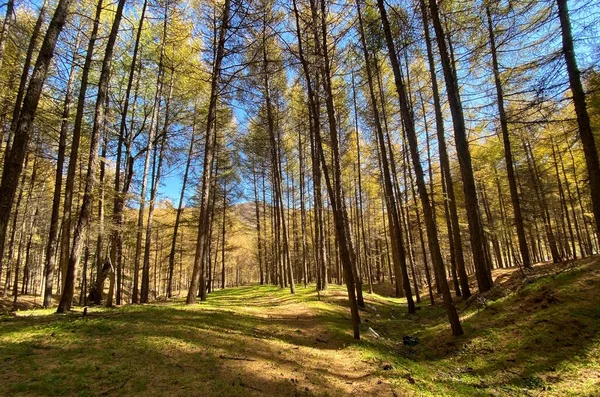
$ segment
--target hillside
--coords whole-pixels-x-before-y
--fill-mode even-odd
[[[600,387],[600,260],[596,257],[567,264],[537,266],[526,277],[514,269],[495,271],[496,287],[484,297],[458,303],[465,335],[456,339],[450,335],[442,307],[423,304],[415,316],[406,315],[403,301],[374,294],[367,294],[367,310],[362,312],[363,340],[354,341],[350,332],[345,296],[341,287],[333,286],[319,298],[312,288],[300,288],[295,296],[271,286],[254,286],[222,290],[210,295],[208,302],[186,307],[180,300],[163,304],[121,307],[116,309],[90,308],[86,317],[80,312],[63,315],[52,314],[51,310],[24,310],[2,317],[0,324],[0,373],[5,395],[197,395],[372,395],[594,395]]]

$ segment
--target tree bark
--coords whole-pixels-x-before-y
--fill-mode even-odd
[[[221,24],[218,35],[218,40],[212,72],[210,96],[207,118],[204,156],[203,161],[203,169],[201,193],[200,215],[198,225],[198,231],[192,277],[186,300],[187,304],[195,303],[199,280],[203,271],[201,267],[201,261],[205,254],[206,234],[208,229],[209,207],[209,200],[212,188],[212,172],[214,157],[214,124],[216,117],[216,108],[219,95],[219,84],[221,76],[221,66],[225,52],[225,43],[229,27],[229,22],[230,8],[231,4],[230,0],[225,0],[222,13]]]
[[[62,117],[60,129],[55,177],[55,181],[48,237],[45,249],[44,275],[45,279],[44,284],[44,291],[43,306],[47,308],[51,305],[57,243],[60,221],[59,223],[60,207],[62,195],[63,172],[70,113],[72,102],[72,92],[75,73],[75,64],[77,51],[79,47],[80,34],[78,33],[75,49],[72,59],[72,66],[70,70],[63,106]]]
[[[580,71],[579,71],[575,54],[571,29],[567,0],[557,0],[559,19],[560,19],[563,49],[563,54],[566,62],[569,81],[579,129],[579,135],[583,146],[588,174],[588,180],[596,229],[596,236],[599,247],[600,245],[600,166],[596,144],[587,109],[585,94],[581,82]]]
[[[177,237],[183,210],[183,205],[192,156],[194,148],[195,132],[195,116],[194,118],[188,151],[182,184],[176,216],[171,244],[171,248],[169,256],[169,269],[167,291],[167,297],[171,298],[172,296],[173,275],[174,271]],[[194,116],[196,113],[194,110]]]
[[[77,106],[71,141],[69,162],[65,184],[64,203],[63,202],[62,230],[60,246],[61,256],[60,254],[61,288],[62,292],[64,289],[64,285],[70,253],[71,237],[71,229],[72,217],[71,212],[73,200],[73,192],[77,170],[78,157],[81,138],[87,91],[90,70],[92,65],[94,49],[97,38],[103,4],[103,0],[98,0],[96,8],[94,21],[90,34],[87,49],[86,56],[82,70]]]
[[[523,147],[526,157],[529,170],[532,176],[534,188],[537,200],[540,206],[543,220],[553,262],[556,263],[562,261],[558,250],[554,233],[552,227],[545,193],[540,186],[540,176],[538,168],[529,143],[523,140]]]
[[[96,182],[96,171],[98,160],[98,153],[100,137],[100,130],[104,120],[105,114],[105,101],[108,94],[108,85],[113,52],[118,33],[124,7],[126,0],[119,0],[114,19],[107,42],[98,85],[98,90],[95,108],[94,118],[90,142],[90,150],[83,198],[78,221],[73,234],[73,246],[70,256],[65,281],[65,285],[57,311],[59,313],[65,312],[71,308],[74,291],[75,273],[81,254],[84,233],[89,223]]]
[[[508,128],[508,122],[504,106],[504,96],[502,83],[500,77],[495,36],[491,15],[490,7],[486,4],[486,10],[493,70],[497,99],[497,104],[500,121],[504,151],[505,160],[513,211],[515,224],[519,243],[519,248],[523,264],[525,268],[531,268],[531,262],[526,238],[516,180],[512,151],[510,144],[510,138]]]
[[[404,125],[416,178],[418,191],[425,220],[430,253],[433,265],[441,290],[444,303],[452,330],[453,335],[458,336],[464,334],[447,282],[444,265],[440,250],[436,227],[424,179],[422,167],[419,156],[417,139],[414,124],[414,116],[409,104],[409,99],[404,84],[389,24],[385,7],[383,0],[378,0],[378,6],[383,25],[389,56],[392,66]]]
[[[452,237],[453,244],[457,270],[460,280],[460,287],[462,296],[466,299],[471,296],[468,277],[466,270],[462,240],[456,202],[456,200],[447,147],[444,126],[444,122],[437,80],[437,76],[429,30],[429,19],[427,15],[427,8],[425,0],[420,0],[421,11],[422,15],[430,76],[432,86],[432,90],[436,123],[436,131],[438,142],[441,172],[444,178],[447,195],[447,203],[450,215],[450,220],[452,231]]]
[[[487,292],[493,285],[491,271],[486,259],[484,249],[484,238],[478,206],[478,201],[465,123],[456,74],[451,62],[445,38],[444,30],[440,18],[440,12],[436,0],[429,0],[429,5],[442,65],[446,84],[446,89],[453,122],[455,143],[462,176],[466,207],[471,243],[471,247],[478,285],[480,292]]]
[[[0,185],[0,234],[0,257],[3,255],[8,225],[17,187],[33,129],[33,124],[43,87],[54,52],[58,37],[64,26],[69,7],[72,0],[59,0],[52,19],[48,27],[33,70],[15,130],[13,143],[10,150],[7,154]]]
[[[321,160],[326,181],[328,193],[334,212],[334,219],[337,239],[344,270],[344,277],[348,294],[352,319],[354,338],[359,340],[360,336],[359,326],[360,320],[356,298],[356,293],[352,271],[354,261],[352,244],[347,233],[347,215],[342,201],[341,170],[339,160],[339,147],[337,127],[330,81],[331,77],[326,35],[326,26],[322,26],[322,30],[324,50],[318,37],[316,25],[314,26],[315,42],[317,49],[318,56],[323,58],[323,64],[321,68],[323,75],[323,83],[326,99],[329,124],[331,135],[332,149],[335,160],[333,166],[333,171],[336,182],[335,191],[329,177],[329,172],[324,158],[322,141],[320,131],[317,127],[319,123],[319,109],[316,105],[309,67],[302,49],[302,37],[300,29],[299,15],[296,0],[292,0],[296,24],[296,30],[299,47],[299,55],[307,84],[307,89],[314,122],[315,142],[315,151]],[[311,0],[310,5],[313,21],[316,20],[317,11],[316,0]],[[321,3],[321,11],[324,15],[325,5],[324,0]]]
[[[121,281],[123,226],[124,220],[123,210],[125,203],[125,196],[127,195],[133,175],[133,164],[134,160],[131,154],[131,141],[133,138],[133,134],[130,130],[126,138],[127,116],[130,104],[130,99],[136,70],[138,69],[138,58],[140,42],[147,6],[147,0],[144,0],[136,35],[132,56],[124,99],[123,107],[120,119],[114,185],[113,214],[113,220],[114,228],[111,237],[111,256],[113,264],[116,264],[116,305],[121,304]],[[124,144],[126,148],[125,168],[123,178],[123,186],[121,186],[121,176],[122,172],[121,168]],[[103,291],[103,281],[98,276],[96,284],[96,291]]]

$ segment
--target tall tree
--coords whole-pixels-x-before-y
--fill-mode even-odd
[[[575,109],[579,131],[579,136],[581,140],[585,156],[588,175],[588,180],[592,202],[592,206],[596,227],[596,238],[600,246],[600,163],[598,157],[598,152],[588,113],[585,94],[582,84],[573,43],[572,32],[567,0],[557,0],[559,18],[561,27],[562,43],[563,54],[566,62],[573,102]]]
[[[203,165],[200,200],[200,212],[198,224],[198,232],[191,281],[186,300],[187,304],[195,303],[196,299],[196,293],[200,282],[202,290],[204,290],[204,280],[203,276],[204,270],[202,266],[206,248],[206,237],[208,229],[210,213],[209,208],[209,199],[211,195],[212,185],[212,172],[214,159],[215,141],[215,122],[217,106],[220,89],[219,84],[221,79],[222,65],[223,59],[225,55],[225,46],[229,28],[230,16],[231,0],[225,0],[221,12],[220,26],[218,32],[215,51],[215,56],[212,67],[210,93],[205,133],[205,139],[203,159]],[[201,299],[206,299],[203,295]]]
[[[352,259],[353,251],[346,232],[347,218],[345,211],[340,202],[342,197],[341,186],[341,172],[339,160],[334,164],[334,176],[337,176],[335,192],[329,177],[329,171],[324,160],[322,139],[320,129],[316,126],[320,124],[320,111],[316,100],[310,65],[305,56],[303,48],[303,36],[301,32],[300,18],[296,0],[293,0],[293,7],[298,45],[298,55],[300,59],[306,83],[314,135],[315,153],[322,162],[323,171],[326,178],[328,195],[333,204],[336,235],[344,270],[344,276],[350,304],[354,336],[356,340],[360,338],[359,324],[360,320],[356,298],[356,294],[352,269]],[[317,49],[317,55],[323,56],[324,67],[319,68],[323,75],[330,128],[333,153],[336,157],[339,156],[339,147],[336,122],[331,88],[329,59],[326,46],[324,56],[316,25],[314,27],[315,45]],[[317,5],[315,0],[310,0],[311,14],[315,22],[317,13]],[[323,26],[321,33],[326,33],[327,26]],[[327,40],[325,35],[322,42],[326,44]],[[321,9],[325,10],[325,4],[323,3]]]
[[[513,157],[508,128],[508,122],[504,102],[504,95],[502,83],[500,75],[497,51],[496,37],[492,20],[492,16],[489,4],[486,4],[486,10],[489,38],[490,51],[492,56],[492,64],[497,100],[497,104],[503,143],[505,160],[511,198],[517,235],[519,243],[519,248],[524,267],[531,268],[531,261],[525,233],[519,195],[518,195],[516,178],[513,161]]]
[[[60,208],[62,193],[63,171],[70,114],[72,103],[72,92],[75,75],[75,66],[76,56],[79,45],[79,33],[78,35],[76,49],[73,54],[71,70],[70,71],[63,105],[62,118],[60,128],[54,189],[52,206],[48,237],[46,247],[44,269],[45,280],[44,285],[44,298],[43,303],[44,307],[49,307],[52,299],[53,280],[56,254],[56,248],[58,236]]]
[[[378,0],[378,6],[388,49],[388,53],[394,74],[396,88],[398,95],[405,133],[407,139],[417,183],[417,187],[425,220],[430,253],[437,280],[442,293],[444,303],[452,330],[455,336],[463,335],[463,331],[451,295],[448,285],[443,260],[441,254],[434,217],[425,181],[420,158],[414,120],[414,114],[410,106],[409,97],[406,90],[393,39],[385,7],[383,0]]]
[[[483,230],[480,217],[471,157],[457,78],[448,50],[444,28],[441,21],[439,8],[436,0],[429,0],[430,15],[432,20],[438,46],[440,59],[446,84],[446,89],[453,122],[455,143],[462,176],[464,195],[471,243],[471,247],[478,285],[480,292],[488,291],[493,285],[490,268],[485,256]]]
[[[33,129],[33,125],[44,83],[51,63],[58,38],[65,24],[68,10],[72,0],[59,0],[47,30],[35,64],[23,102],[14,134],[14,139],[10,151],[6,157],[6,163],[2,173],[2,179],[0,183],[0,256],[3,255],[9,221],[17,187]]]
[[[371,105],[373,109],[373,117],[375,122],[378,142],[383,173],[383,177],[387,210],[390,221],[390,232],[393,256],[398,256],[394,260],[396,279],[402,278],[402,283],[407,299],[409,313],[414,313],[416,309],[414,303],[408,273],[406,261],[406,253],[403,242],[401,219],[396,201],[397,197],[394,191],[390,167],[387,153],[388,149],[385,145],[385,140],[379,114],[377,99],[374,89],[373,78],[371,70],[371,60],[369,54],[364,32],[362,14],[360,0],[356,1],[360,34],[363,52],[365,60],[365,67],[367,76]]]
[[[90,149],[83,197],[77,224],[74,230],[72,247],[65,277],[65,284],[57,310],[59,314],[71,309],[74,289],[76,267],[78,266],[83,246],[83,239],[85,230],[89,224],[96,180],[96,170],[98,163],[98,153],[101,129],[104,122],[106,107],[106,98],[108,94],[108,87],[113,53],[126,0],[119,0],[110,32],[108,37],[99,80],[90,144]]]
[[[63,207],[63,220],[60,244],[60,266],[62,290],[64,290],[64,285],[70,252],[71,236],[71,228],[72,217],[71,213],[76,175],[77,171],[78,157],[83,125],[88,84],[90,74],[92,66],[93,55],[98,33],[103,5],[103,0],[98,0],[96,7],[95,16],[89,37],[85,60],[82,68],[80,84],[75,117],[70,148],[69,164],[65,184],[65,189]]]

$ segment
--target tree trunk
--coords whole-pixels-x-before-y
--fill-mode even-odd
[[[444,303],[453,334],[456,336],[464,334],[447,282],[444,265],[439,246],[437,231],[424,179],[422,167],[419,156],[417,139],[415,130],[413,113],[409,105],[409,99],[404,84],[389,24],[385,7],[383,0],[378,0],[378,6],[382,21],[393,72],[406,134],[417,181],[417,187],[425,220],[430,253],[433,265],[441,290]]]
[[[200,266],[205,253],[206,235],[208,229],[209,211],[208,205],[212,187],[212,172],[214,157],[214,148],[215,142],[213,135],[217,133],[214,129],[214,125],[216,117],[216,108],[219,95],[219,84],[221,76],[221,66],[223,58],[225,54],[225,42],[229,28],[230,0],[225,0],[223,7],[223,12],[218,36],[218,40],[212,72],[210,96],[207,118],[202,182],[201,191],[200,218],[199,216],[198,231],[192,277],[186,300],[187,304],[195,303],[196,299],[196,293],[203,270]]]
[[[536,193],[536,197],[541,209],[542,217],[544,224],[553,262],[557,263],[561,261],[561,258],[557,246],[554,233],[552,226],[545,194],[540,185],[540,176],[530,145],[524,139],[523,145],[530,173],[531,173],[533,181],[534,189]]]
[[[415,308],[408,273],[406,262],[406,254],[403,242],[400,217],[396,200],[400,198],[395,195],[385,141],[381,121],[379,117],[379,110],[373,84],[373,78],[371,70],[371,63],[364,34],[360,4],[358,0],[356,4],[357,6],[360,34],[367,75],[370,98],[375,124],[380,157],[385,195],[385,200],[390,227],[390,232],[392,248],[392,254],[394,257],[394,269],[396,280],[402,279],[402,284],[407,300],[409,313],[415,313]]]
[[[600,164],[598,158],[598,152],[587,109],[585,94],[581,82],[580,72],[577,63],[574,48],[569,14],[567,0],[557,0],[559,19],[560,19],[563,49],[563,52],[567,66],[567,70],[579,129],[579,135],[581,139],[586,161],[592,206],[596,227],[597,241],[600,247]]]
[[[294,11],[296,23],[296,29],[299,45],[299,53],[306,81],[315,129],[315,149],[322,162],[324,174],[326,179],[328,193],[334,212],[334,219],[337,239],[344,271],[344,277],[348,294],[352,319],[354,338],[359,340],[360,336],[359,326],[360,320],[356,298],[356,293],[352,271],[355,262],[354,253],[347,229],[347,216],[343,200],[341,181],[341,171],[339,159],[339,148],[338,135],[331,86],[331,77],[326,34],[326,26],[322,25],[322,44],[318,38],[317,27],[314,25],[315,44],[317,48],[317,55],[323,58],[322,72],[323,76],[323,84],[325,92],[329,125],[331,135],[332,151],[335,159],[333,169],[336,185],[334,189],[329,178],[329,173],[324,159],[323,148],[320,131],[316,126],[319,124],[319,110],[316,106],[308,63],[303,54],[298,11],[295,0],[293,0]],[[313,21],[316,20],[317,9],[315,0],[311,0],[310,4]],[[325,14],[325,1],[321,1],[321,13]],[[325,48],[320,48],[323,43]],[[325,15],[321,15],[324,21]]]
[[[450,220],[452,231],[452,237],[453,244],[457,270],[460,280],[460,285],[462,296],[466,299],[471,296],[468,277],[466,270],[463,247],[453,182],[452,176],[450,170],[450,164],[446,142],[444,127],[444,122],[437,80],[437,76],[429,30],[429,19],[427,15],[427,8],[425,0],[421,0],[420,3],[423,22],[429,69],[433,95],[436,124],[436,129],[439,151],[441,172],[444,178],[447,195],[447,202],[450,215]]]
[[[1,69],[4,60],[3,56],[4,54],[5,44],[11,32],[15,18],[14,5],[14,0],[8,0],[6,4],[6,11],[4,19],[2,25],[0,29],[0,67]]]
[[[7,154],[0,185],[0,231],[0,257],[3,255],[6,237],[11,211],[27,151],[33,130],[33,124],[43,87],[54,52],[58,37],[64,26],[71,0],[59,0],[52,19],[47,30],[32,73],[15,130],[13,143],[10,150]]]
[[[121,304],[121,282],[122,260],[122,248],[124,216],[123,211],[125,203],[125,196],[127,195],[133,175],[133,164],[134,160],[131,154],[131,141],[133,138],[133,132],[128,132],[129,137],[126,139],[127,114],[129,109],[131,92],[138,63],[138,56],[141,37],[147,6],[147,0],[144,0],[135,40],[124,99],[119,128],[116,165],[115,170],[113,210],[113,218],[114,228],[111,237],[111,255],[112,261],[116,266],[116,305]],[[122,150],[124,145],[126,145],[126,156],[123,185],[121,188],[121,176]],[[96,290],[103,291],[103,280],[98,278],[96,284]],[[134,114],[135,112],[135,97],[134,99]],[[134,295],[137,303],[137,293]]]
[[[77,49],[74,53],[72,59],[72,66],[70,70],[63,106],[62,117],[60,129],[55,177],[55,181],[51,214],[48,237],[46,245],[44,268],[44,277],[45,275],[43,306],[47,308],[51,305],[52,297],[53,281],[59,225],[60,203],[61,205],[62,192],[63,172],[70,113],[72,101],[72,91],[75,74],[75,68],[76,54],[79,47],[80,34],[78,32],[75,48]]]
[[[195,116],[194,118],[186,162],[186,163],[178,205],[171,244],[171,248],[169,256],[169,267],[167,291],[167,297],[172,298],[172,288],[175,259],[177,236],[180,224],[181,217],[183,210],[183,204],[191,162],[194,147],[195,131]],[[196,113],[194,110],[194,117]]]
[[[513,158],[508,128],[508,122],[504,106],[504,98],[502,82],[501,83],[497,54],[497,50],[494,30],[492,22],[490,7],[486,4],[486,10],[492,60],[494,79],[496,90],[498,111],[500,120],[506,167],[512,204],[520,251],[523,264],[525,268],[531,268],[531,263],[525,232],[521,210],[520,201],[517,189]]]
[[[69,262],[65,279],[65,285],[57,311],[59,313],[65,312],[71,308],[74,291],[75,272],[78,265],[83,244],[83,238],[84,232],[88,225],[90,218],[96,180],[96,171],[98,160],[98,149],[100,137],[100,130],[104,120],[105,114],[105,101],[108,94],[108,85],[113,52],[122,16],[124,5],[127,0],[119,0],[110,34],[109,34],[98,85],[98,90],[95,108],[94,118],[90,142],[90,149],[87,172],[85,180],[85,188],[79,218],[73,234],[73,247],[70,255]]]
[[[264,284],[263,262],[262,253],[262,237],[261,232],[260,213],[258,195],[258,188],[257,184],[256,171],[254,167],[252,170],[253,180],[253,184],[255,207],[256,220],[257,242],[258,257],[259,269],[259,277],[260,285]],[[306,278],[305,281],[306,284]]]
[[[73,193],[76,175],[79,150],[81,138],[87,91],[89,76],[92,65],[94,49],[97,38],[103,4],[103,0],[98,0],[95,13],[95,16],[87,48],[86,56],[82,70],[80,86],[70,149],[69,163],[65,185],[65,194],[63,206],[62,227],[62,232],[60,246],[61,253],[60,257],[61,287],[61,291],[64,291],[65,276],[67,272],[67,268],[70,255],[71,233]]]
[[[222,287],[224,290],[225,286],[226,276],[225,255],[226,239],[225,241],[226,233],[226,221],[227,199],[227,188],[226,183],[223,188],[223,201],[222,224],[222,229],[221,233],[222,239],[221,254],[222,272],[221,270],[222,283]]]
[[[478,285],[480,292],[485,292],[492,288],[493,282],[491,275],[491,271],[486,259],[484,249],[484,237],[478,207],[478,201],[467,135],[457,79],[447,48],[444,31],[440,18],[440,13],[436,0],[429,0],[432,20],[440,53],[440,58],[443,68],[448,99],[453,121],[455,142],[462,178],[471,243],[471,247]]]
[[[14,137],[23,103],[23,99],[25,92],[31,66],[31,62],[33,61],[34,52],[38,44],[38,41],[42,26],[44,22],[46,10],[46,1],[44,1],[40,10],[29,41],[25,59],[24,62],[14,105],[4,157],[4,166],[6,169],[11,147],[11,142]]]
[[[269,71],[266,49],[263,45],[263,58],[264,90],[267,112],[267,120],[269,136],[271,148],[271,160],[273,172],[273,185],[276,203],[280,213],[279,223],[281,227],[284,263],[287,263],[287,277],[289,281],[291,293],[295,293],[295,289],[289,251],[288,234],[282,190],[282,181],[281,158],[279,155],[279,141],[276,136],[274,122],[273,107],[271,101]],[[282,272],[282,277],[286,277]]]

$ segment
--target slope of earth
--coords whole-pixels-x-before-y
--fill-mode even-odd
[[[163,304],[130,306],[114,309],[90,308],[85,318],[80,311],[58,316],[50,310],[23,310],[0,318],[0,395],[128,395],[211,396],[264,395],[282,396],[315,395],[397,396],[404,395],[592,395],[600,389],[600,260],[594,258],[565,264],[539,266],[526,274],[513,269],[496,271],[497,286],[485,296],[457,304],[466,334],[456,339],[450,335],[443,308],[422,303],[416,315],[407,315],[405,301],[366,293],[367,307],[362,313],[362,341],[352,340],[343,287],[334,286],[319,296],[310,288],[299,288],[296,295],[268,286],[252,286],[218,291],[210,295],[208,301],[187,307],[178,301]],[[413,336],[414,347],[402,344],[404,336]]]

